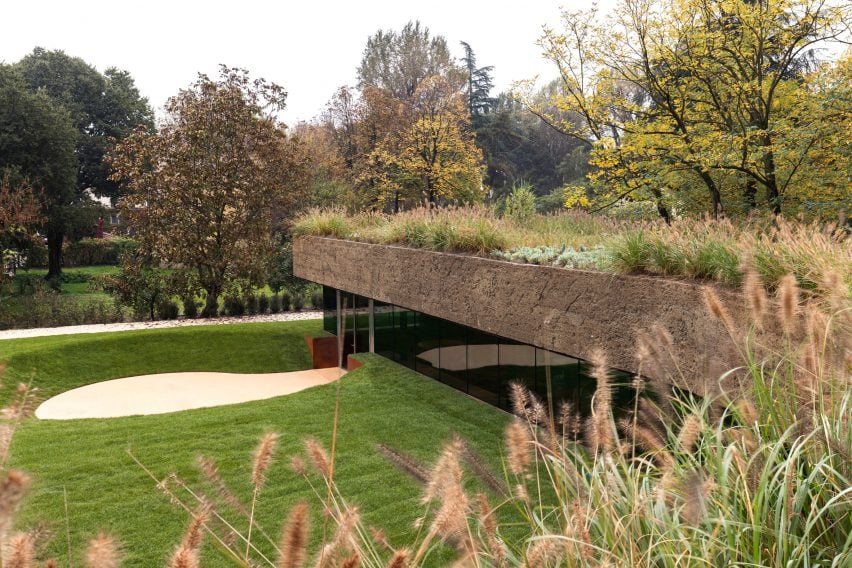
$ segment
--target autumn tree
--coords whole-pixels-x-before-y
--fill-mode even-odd
[[[0,284],[6,278],[8,263],[17,261],[22,250],[31,245],[34,239],[34,229],[41,220],[40,209],[35,193],[29,183],[25,179],[15,183],[13,174],[8,170],[0,175],[0,262]]]
[[[413,94],[407,113],[406,126],[394,135],[385,137],[369,155],[365,175],[377,181],[377,200],[384,204],[391,198],[394,211],[399,210],[401,202],[410,204],[427,203],[432,205],[451,203],[467,204],[481,201],[484,195],[484,188],[482,184],[483,162],[482,153],[476,145],[466,107],[460,93],[442,77],[435,76],[425,79]]]
[[[600,25],[589,12],[564,12],[562,31],[546,30],[541,43],[560,71],[561,89],[554,103],[585,118],[581,130],[566,129],[567,135],[584,136],[594,144],[592,160],[602,185],[612,188],[603,198],[650,195],[661,206],[689,207],[689,198],[695,185],[704,186],[706,209],[715,214],[724,208],[750,209],[759,205],[776,213],[783,211],[785,195],[805,178],[805,172],[822,176],[810,168],[816,163],[809,157],[820,140],[817,128],[802,128],[802,104],[807,102],[807,72],[814,48],[842,38],[849,31],[850,9],[848,4],[815,0],[707,2],[703,0],[681,0],[670,4],[652,0],[622,0],[611,19]],[[811,117],[821,124],[832,121],[831,114],[819,112]]]
[[[205,315],[215,315],[218,299],[227,285],[243,282],[257,285],[264,282],[269,260],[274,251],[273,224],[286,219],[303,199],[306,190],[304,153],[299,150],[276,115],[285,105],[286,93],[282,87],[261,79],[252,80],[246,71],[222,66],[218,81],[201,74],[195,83],[169,100],[165,108],[167,117],[157,134],[140,128],[119,144],[111,158],[114,180],[126,185],[127,194],[119,203],[140,241],[141,250],[156,262],[193,271],[199,285],[206,293]]]

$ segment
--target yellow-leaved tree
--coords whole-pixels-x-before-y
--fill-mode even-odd
[[[406,109],[404,126],[386,136],[368,156],[364,177],[375,181],[376,198],[383,204],[389,199],[394,200],[394,209],[399,209],[400,204],[439,203],[467,204],[481,201],[484,197],[483,176],[483,156],[476,144],[462,95],[445,78],[433,76],[422,81],[412,96]]]
[[[611,18],[601,23],[593,12],[563,12],[563,30],[546,29],[540,44],[560,71],[560,88],[554,95],[554,107],[584,118],[582,123],[555,124],[571,136],[584,136],[594,144],[592,181],[597,183],[597,205],[602,207],[621,198],[653,199],[664,216],[670,209],[744,212],[759,208],[777,213],[814,212],[828,202],[836,209],[849,185],[848,167],[838,174],[843,148],[831,142],[836,128],[847,131],[850,124],[841,89],[849,80],[843,62],[821,67],[815,55],[820,47],[849,38],[852,7],[841,0],[730,0],[709,2],[705,0],[621,0]]]

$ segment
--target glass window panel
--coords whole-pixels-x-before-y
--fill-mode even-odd
[[[337,333],[336,298],[337,289],[327,286],[323,286],[323,329],[327,332],[336,335]]]
[[[414,349],[417,341],[416,336],[416,312],[400,307],[396,306],[394,310],[395,332],[395,351],[396,355],[395,359],[400,363],[412,369],[415,367],[414,360]]]
[[[441,320],[437,318],[424,314],[418,312],[417,317],[415,354],[416,360],[416,365],[415,370],[423,374],[436,379],[440,379],[440,336]]]
[[[501,339],[499,346],[499,358],[501,385],[499,405],[503,408],[508,408],[511,403],[509,396],[509,386],[511,382],[518,382],[525,385],[528,389],[541,395],[536,386],[536,347],[506,339]],[[546,393],[542,398],[546,399]]]
[[[499,365],[499,345],[500,341],[496,336],[468,327],[467,334],[467,373],[468,393],[475,397],[495,405],[499,404],[501,388],[501,381]]]
[[[375,348],[376,353],[389,359],[395,359],[394,309],[392,305],[377,301],[374,301]]]
[[[440,380],[445,383],[458,389],[467,392],[467,327],[442,319],[440,334]]]

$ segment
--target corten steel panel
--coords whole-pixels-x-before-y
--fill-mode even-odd
[[[596,348],[604,349],[610,367],[638,373],[637,336],[659,322],[675,339],[671,349],[677,362],[677,382],[699,394],[707,392],[707,377],[718,378],[721,373],[741,363],[734,345],[724,327],[712,317],[703,303],[701,286],[691,282],[639,276],[630,276],[515,263],[467,255],[442,253],[397,246],[377,245],[319,237],[300,237],[294,243],[294,273],[298,277],[418,311],[515,340],[588,360]],[[729,291],[716,290],[738,322],[747,312],[743,296]],[[647,377],[663,376],[663,372],[648,364],[640,370]],[[673,365],[667,365],[669,380]]]

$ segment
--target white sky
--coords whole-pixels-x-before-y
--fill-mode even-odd
[[[591,0],[528,0],[524,2],[433,0],[418,2],[371,0],[329,1],[317,0],[264,2],[256,0],[217,1],[175,0],[111,0],[20,1],[3,0],[0,40],[0,62],[14,63],[37,46],[61,50],[83,59],[102,71],[111,65],[129,71],[143,94],[158,111],[169,96],[193,82],[198,71],[214,75],[219,63],[246,68],[253,74],[283,85],[289,93],[284,119],[290,124],[316,116],[339,86],[355,83],[355,74],[367,37],[380,29],[400,29],[407,21],[418,19],[435,34],[444,35],[457,58],[462,55],[458,41],[467,41],[474,48],[479,66],[494,65],[495,93],[508,88],[514,80],[552,76],[554,72],[542,59],[535,43],[543,24],[558,26],[561,4],[574,9],[591,4]]]

